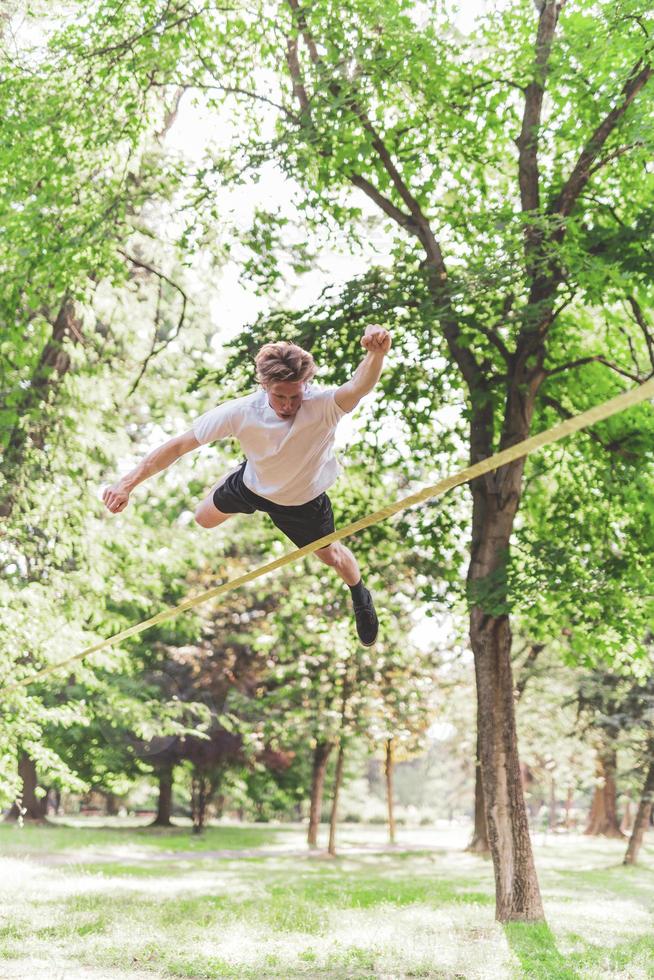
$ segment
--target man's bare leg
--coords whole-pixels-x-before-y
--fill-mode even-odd
[[[320,560],[334,569],[349,587],[351,592],[358,634],[363,645],[370,646],[375,642],[378,631],[378,622],[372,598],[369,591],[363,585],[358,564],[354,555],[348,548],[338,541],[324,548],[319,549],[315,553]]]
[[[351,587],[357,585],[361,578],[361,575],[357,561],[352,552],[345,546],[339,542],[336,542],[318,550],[314,553],[320,560],[334,569],[347,585]]]
[[[224,478],[215,484],[209,493],[198,506],[194,515],[196,521],[201,527],[208,528],[213,528],[218,526],[229,518],[235,516],[232,514],[226,514],[217,509],[213,501],[213,497],[215,490],[224,483]]]

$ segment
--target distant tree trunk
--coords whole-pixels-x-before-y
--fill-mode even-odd
[[[201,834],[204,829],[206,818],[206,811],[208,802],[209,778],[200,770],[194,769],[191,785],[191,801],[193,828],[193,834]]]
[[[16,821],[20,818],[27,820],[40,821],[45,820],[47,803],[46,796],[40,797],[36,795],[38,780],[35,761],[25,752],[21,752],[18,761],[18,771],[22,784],[21,798],[13,804],[6,818],[9,821]]]
[[[46,796],[46,814],[58,815],[61,807],[61,789],[58,787],[50,787]]]
[[[342,781],[344,760],[344,749],[343,742],[341,741],[338,752],[336,767],[330,822],[330,830],[329,837],[328,852],[331,856],[335,856],[336,852],[336,833],[338,817],[338,809],[339,795]]]
[[[488,839],[484,800],[479,748],[479,736],[477,736],[475,767],[474,825],[472,838],[466,849],[466,851],[489,857],[490,851]]]
[[[214,808],[215,816],[218,820],[223,816],[226,799],[225,794],[221,792],[216,798],[214,804]]]
[[[105,800],[105,811],[107,816],[117,816],[119,811],[119,799],[113,792],[104,792]]]
[[[172,825],[171,817],[172,813],[173,767],[172,765],[160,770],[159,771],[159,792],[157,806],[157,814],[151,826],[163,826],[167,827]]]
[[[328,760],[334,743],[326,741],[318,741],[315,747],[313,755],[313,761],[310,806],[309,823],[307,839],[308,845],[313,848],[317,847],[318,832],[322,806],[324,782]]]
[[[394,766],[394,746],[392,738],[388,738],[386,742],[385,772],[388,815],[388,820],[389,842],[393,846],[396,842],[396,826],[394,812],[394,788],[393,784]]]
[[[628,793],[625,800],[625,804],[620,827],[621,832],[625,835],[631,832],[633,824],[632,804],[631,795]]]
[[[564,824],[567,831],[572,830],[572,823],[571,812],[574,801],[574,792],[572,786],[568,786],[565,802],[564,804],[565,818]]]
[[[613,838],[623,838],[617,815],[617,796],[616,785],[617,753],[614,747],[604,747],[598,751],[596,764],[597,782],[594,793],[587,826],[584,833],[591,836],[601,836]]]
[[[636,863],[645,832],[649,825],[652,813],[652,806],[654,798],[654,760],[649,768],[628,846],[623,863],[627,865]]]
[[[548,825],[550,830],[554,831],[557,826],[557,811],[556,788],[556,784],[554,774],[552,774],[550,781],[550,791],[548,813]]]

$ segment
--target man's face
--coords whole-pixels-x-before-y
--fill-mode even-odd
[[[287,420],[292,419],[297,413],[302,403],[305,387],[305,382],[276,382],[266,387],[268,402],[279,418]]]

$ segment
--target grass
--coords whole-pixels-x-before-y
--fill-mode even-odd
[[[129,823],[95,826],[91,823],[87,826],[84,820],[57,822],[23,828],[8,824],[0,824],[0,854],[25,854],[28,843],[31,854],[71,851],[82,846],[106,848],[126,845],[134,849],[140,846],[161,851],[198,852],[216,850],[258,848],[275,843],[284,832],[284,828],[271,828],[267,826],[242,827],[222,826],[209,826],[201,836],[192,834],[190,826],[161,828]]]
[[[462,852],[466,832],[404,831],[406,843],[424,842],[425,850],[373,853],[353,847],[375,838],[382,842],[382,828],[344,828],[341,856],[335,860],[303,853],[301,828],[211,827],[203,839],[191,838],[186,827],[161,833],[141,827],[58,827],[0,827],[0,887],[3,899],[0,916],[0,977],[23,978],[44,974],[75,980],[152,980],[156,978],[325,978],[361,980],[408,978],[532,978],[536,980],[639,980],[654,976],[654,852],[647,846],[640,867],[623,868],[620,842],[552,838],[535,849],[548,924],[499,926],[494,920],[492,869],[486,861]],[[213,852],[236,852],[217,857]]]

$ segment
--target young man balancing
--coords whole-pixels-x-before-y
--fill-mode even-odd
[[[335,530],[331,503],[326,491],[338,477],[339,467],[333,451],[336,426],[377,383],[391,342],[390,333],[378,326],[369,326],[360,342],[367,352],[351,379],[339,388],[314,388],[310,384],[317,370],[312,355],[294,344],[280,342],[265,344],[255,359],[259,391],[214,408],[197,419],[190,430],[170,440],[146,456],[140,464],[102,494],[105,505],[114,514],[126,508],[131,491],[144,480],[161,471],[198,446],[223,438],[237,438],[247,458],[244,463],[217,482],[195,512],[196,523],[205,528],[217,527],[234,514],[261,511],[299,548]],[[378,622],[371,594],[363,585],[357,561],[351,551],[339,541],[316,551],[316,556],[335,569],[351,590],[358,637],[368,647],[377,639]]]

